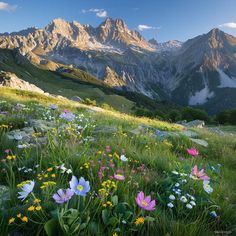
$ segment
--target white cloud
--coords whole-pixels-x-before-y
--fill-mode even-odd
[[[87,10],[83,9],[82,12],[82,13],[93,12],[91,13],[96,13],[96,16],[102,18],[109,16],[108,15],[107,11],[103,9],[92,8]]]
[[[6,11],[10,12],[11,11],[15,11],[17,9],[17,5],[11,5],[7,3],[3,2],[0,2],[0,11]]]
[[[102,18],[107,17],[107,11],[103,10],[104,11],[100,11],[96,13],[96,16]]]
[[[231,28],[236,29],[236,22],[230,22],[226,23],[219,25],[219,27],[224,28]]]
[[[140,31],[149,30],[156,30],[161,28],[159,27],[155,27],[147,25],[144,25],[140,24],[139,26],[138,24],[138,28]]]

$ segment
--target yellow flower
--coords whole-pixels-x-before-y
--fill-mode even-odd
[[[145,219],[143,218],[145,217],[138,217],[134,223],[136,225],[138,225],[143,224]]]
[[[35,198],[34,201],[34,203],[38,203],[42,201],[41,200],[37,198]]]
[[[41,206],[37,206],[35,209],[38,211],[39,211],[43,208]]]
[[[97,153],[98,155],[102,155],[102,151],[98,151]]]
[[[54,178],[57,176],[55,174],[51,174],[51,177]]]
[[[17,217],[20,218],[21,218],[21,213],[17,214]]]
[[[28,222],[28,218],[25,216],[21,218],[22,221],[27,223]]]
[[[16,158],[17,157],[13,155],[10,155],[6,156],[6,159],[11,160],[15,160]]]
[[[14,217],[13,217],[9,219],[9,224],[10,224],[14,223],[15,219]]]
[[[117,236],[119,235],[115,232],[115,234],[114,232],[112,236]]]
[[[34,211],[35,210],[35,206],[30,206],[28,209],[28,211]]]
[[[54,169],[51,167],[52,168],[48,168],[47,171],[50,172]]]

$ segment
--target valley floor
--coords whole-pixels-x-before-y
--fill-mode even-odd
[[[127,235],[171,235],[175,236],[224,235],[235,235],[236,217],[236,135],[216,132],[206,129],[194,129],[188,130],[182,126],[145,118],[138,118],[120,113],[84,105],[64,99],[58,99],[34,93],[0,88],[0,235],[110,235],[114,236]],[[221,130],[227,131],[229,127],[222,127]]]

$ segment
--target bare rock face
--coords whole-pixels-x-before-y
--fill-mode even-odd
[[[0,86],[5,87],[7,87],[15,89],[19,89],[33,92],[44,93],[44,91],[39,88],[38,87],[23,80],[19,78],[13,73],[2,71],[0,73]]]

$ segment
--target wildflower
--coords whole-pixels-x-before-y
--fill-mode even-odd
[[[199,155],[199,153],[197,149],[193,148],[189,149],[187,149],[188,154],[194,157]]]
[[[187,198],[185,196],[181,196],[180,201],[183,201],[181,202],[186,203],[187,202]]]
[[[82,196],[86,196],[86,195],[90,190],[90,188],[89,181],[84,181],[86,180],[82,177],[81,176],[78,182],[78,179],[74,176],[72,176],[72,178],[70,182],[70,187],[73,192],[78,195]]]
[[[111,235],[113,236],[117,236],[119,235],[115,232]]]
[[[28,209],[28,211],[34,211],[35,210],[35,206],[30,206]]]
[[[37,198],[35,198],[34,201],[34,203],[38,203],[42,201],[41,200]]]
[[[199,172],[198,169],[197,165],[195,165],[192,170],[191,176],[193,179],[202,180],[209,180],[210,178],[206,175],[204,173],[204,169],[201,169]]]
[[[196,206],[196,205],[195,201],[190,201],[190,203],[192,206]]]
[[[137,225],[143,224],[145,220],[144,217],[139,217],[135,220],[134,224]]]
[[[22,201],[26,199],[27,197],[33,190],[35,183],[34,181],[30,181],[30,183],[23,184],[23,186],[21,188],[22,191],[17,193],[19,194],[19,197],[18,198],[22,200]]]
[[[65,191],[64,191],[61,189],[58,190],[57,193],[56,192],[53,196],[53,198],[57,203],[62,204],[70,200],[73,195],[74,195],[74,192],[70,189],[69,188]]]
[[[181,184],[177,183],[176,182],[175,187],[179,187],[180,185]]]
[[[186,204],[186,206],[188,209],[192,209],[194,207],[190,204]]]
[[[139,192],[136,198],[136,203],[142,208],[148,211],[152,211],[156,209],[154,208],[156,204],[155,200],[152,200],[151,202],[151,197],[150,195],[146,197],[144,196],[144,192],[141,191],[140,194]]]
[[[15,160],[16,158],[16,156],[14,155],[10,155],[6,156],[6,159],[11,160]]]
[[[171,194],[169,197],[170,200],[175,200],[175,196]]]
[[[23,138],[21,134],[15,134],[14,137],[15,140],[18,141],[22,140]]]
[[[65,112],[59,116],[60,118],[66,120],[67,121],[71,121],[75,119],[76,117],[73,113],[67,112]]]
[[[13,217],[11,218],[10,218],[8,223],[11,224],[15,222],[15,218]]]
[[[215,211],[211,211],[210,214],[212,217],[216,218],[217,217],[217,213]]]
[[[204,180],[203,183],[203,187],[205,191],[209,194],[213,192],[213,188],[209,185],[210,181],[206,180]]]
[[[125,155],[121,155],[120,157],[121,161],[126,162],[128,161],[128,159]]]
[[[174,207],[173,203],[169,202],[171,203],[169,203],[166,205],[170,208],[173,208]]]
[[[19,218],[21,218],[21,213],[18,213],[17,216]]]
[[[43,208],[41,206],[37,206],[34,208],[38,211],[39,211]]]
[[[114,174],[114,178],[117,180],[121,181],[125,179],[125,176],[120,174]]]
[[[172,171],[173,174],[178,175],[180,174],[176,171]]]
[[[51,167],[46,170],[49,172],[50,172],[54,169]]]
[[[54,104],[50,104],[49,107],[50,108],[54,110],[58,108],[58,106]]]
[[[22,222],[26,222],[27,223],[28,222],[28,218],[25,216],[21,218]]]

